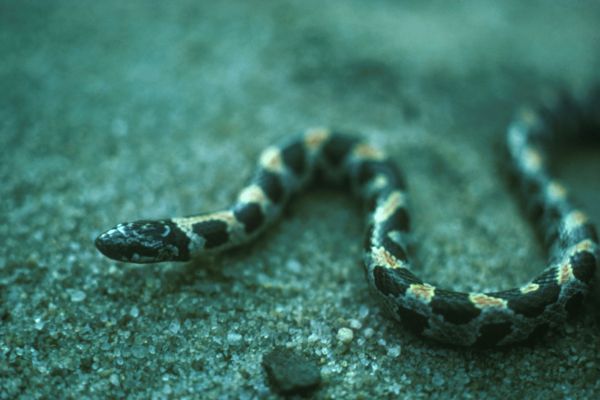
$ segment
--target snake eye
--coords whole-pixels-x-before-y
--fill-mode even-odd
[[[146,221],[142,220],[133,222],[120,224],[98,236],[95,242],[96,246],[101,253],[110,258],[119,261],[138,263],[150,263],[168,260],[174,260],[178,258],[179,254],[179,248],[176,242],[177,236],[172,234],[172,229],[170,221]]]

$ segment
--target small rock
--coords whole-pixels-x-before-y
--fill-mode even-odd
[[[338,330],[337,335],[337,339],[341,342],[345,344],[346,344],[350,343],[353,339],[353,331],[349,328],[343,327]]]
[[[269,353],[263,356],[262,364],[266,371],[271,386],[274,390],[283,395],[308,395],[320,385],[321,381],[320,369],[315,362],[307,359],[304,356],[297,354],[292,350],[282,347],[276,347]]]
[[[387,352],[388,356],[395,358],[401,355],[401,347],[399,346],[392,346],[388,348]]]
[[[353,319],[352,318],[349,322],[350,328],[352,328],[354,330],[358,330],[362,328],[362,324],[359,320]]]
[[[444,385],[445,381],[442,375],[438,373],[435,373],[432,379],[433,384],[438,387]]]
[[[43,329],[45,325],[45,323],[42,319],[41,317],[36,317],[34,320],[34,328],[39,331]]]
[[[132,318],[137,318],[139,315],[139,309],[135,306],[133,306],[130,311],[129,314]]]
[[[241,334],[234,332],[230,332],[227,336],[227,342],[231,345],[235,346],[239,345],[242,341],[243,340],[243,336]]]
[[[300,262],[298,260],[294,259],[291,259],[286,262],[286,266],[288,270],[294,273],[300,273],[302,270],[302,266]]]
[[[86,299],[86,293],[80,290],[76,289],[68,289],[67,292],[69,293],[71,301],[74,302],[80,302]]]
[[[111,374],[109,378],[109,382],[114,386],[118,386],[119,384],[119,379],[118,375],[113,373],[114,374]]]
[[[369,338],[373,336],[375,332],[372,328],[369,327],[364,330],[364,336],[367,338]]]
[[[173,320],[170,324],[168,329],[169,329],[170,332],[174,334],[178,334],[180,330],[180,322],[177,320]]]
[[[361,319],[365,319],[369,314],[369,309],[367,306],[363,305],[361,305],[359,309],[359,318]]]

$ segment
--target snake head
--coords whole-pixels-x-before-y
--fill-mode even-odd
[[[132,263],[152,263],[164,261],[187,261],[189,258],[187,237],[169,220],[142,220],[134,222],[121,223],[99,235],[95,241],[96,248],[106,256],[114,260]]]

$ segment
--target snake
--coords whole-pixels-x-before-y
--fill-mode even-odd
[[[523,208],[545,244],[547,267],[536,277],[519,287],[494,292],[464,292],[445,289],[426,282],[412,272],[413,259],[409,251],[411,227],[405,179],[398,166],[379,148],[354,135],[324,128],[313,128],[268,147],[261,153],[252,179],[239,193],[233,205],[223,210],[183,217],[120,223],[98,236],[94,244],[100,252],[111,259],[128,263],[182,262],[242,245],[256,238],[277,220],[291,199],[307,188],[319,185],[339,186],[351,192],[363,203],[366,217],[366,231],[363,248],[364,267],[369,285],[402,326],[420,336],[450,345],[480,347],[503,346],[514,343],[534,341],[581,309],[583,300],[589,291],[600,256],[598,236],[592,223],[585,213],[573,205],[563,184],[552,176],[549,165],[550,149],[560,150],[567,142],[584,142],[600,137],[600,91],[583,103],[563,94],[553,104],[521,109],[508,125],[505,144],[507,176]]]

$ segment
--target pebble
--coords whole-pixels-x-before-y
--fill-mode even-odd
[[[137,318],[139,315],[139,309],[135,306],[133,306],[130,311],[129,314],[132,318]]]
[[[436,386],[438,387],[444,385],[445,381],[442,375],[438,373],[435,373],[432,379],[432,383]]]
[[[358,330],[362,328],[362,324],[359,320],[353,319],[352,318],[349,322],[350,328],[352,328],[354,330]]]
[[[316,389],[321,384],[321,373],[319,368],[315,362],[304,357],[304,356],[284,347],[275,347],[272,351],[264,355],[262,360],[262,364],[265,369],[269,383],[272,389],[282,395],[308,395]]]
[[[36,317],[34,320],[34,328],[39,331],[43,329],[45,325],[45,322],[40,318],[42,317]]]
[[[291,259],[287,261],[286,266],[289,271],[295,273],[300,273],[302,270],[302,265],[298,260],[294,259]]]
[[[361,305],[359,309],[359,318],[361,319],[365,319],[369,314],[369,308],[365,305]]]
[[[337,335],[337,339],[341,342],[345,344],[350,343],[353,339],[354,335],[352,330],[349,328],[343,327],[338,330]]]
[[[173,320],[170,324],[168,329],[172,334],[176,334],[179,333],[180,329],[180,322],[177,320]]]
[[[69,289],[68,292],[70,296],[70,300],[73,302],[79,302],[83,301],[86,297],[86,293],[80,290],[76,289]]]
[[[231,345],[239,345],[242,341],[243,337],[241,334],[234,332],[230,332],[227,336],[227,342]]]
[[[387,352],[388,356],[395,358],[401,355],[401,347],[399,346],[392,346],[388,348]]]
[[[118,386],[119,384],[119,379],[118,375],[114,374],[111,374],[109,378],[109,382],[114,386]]]

